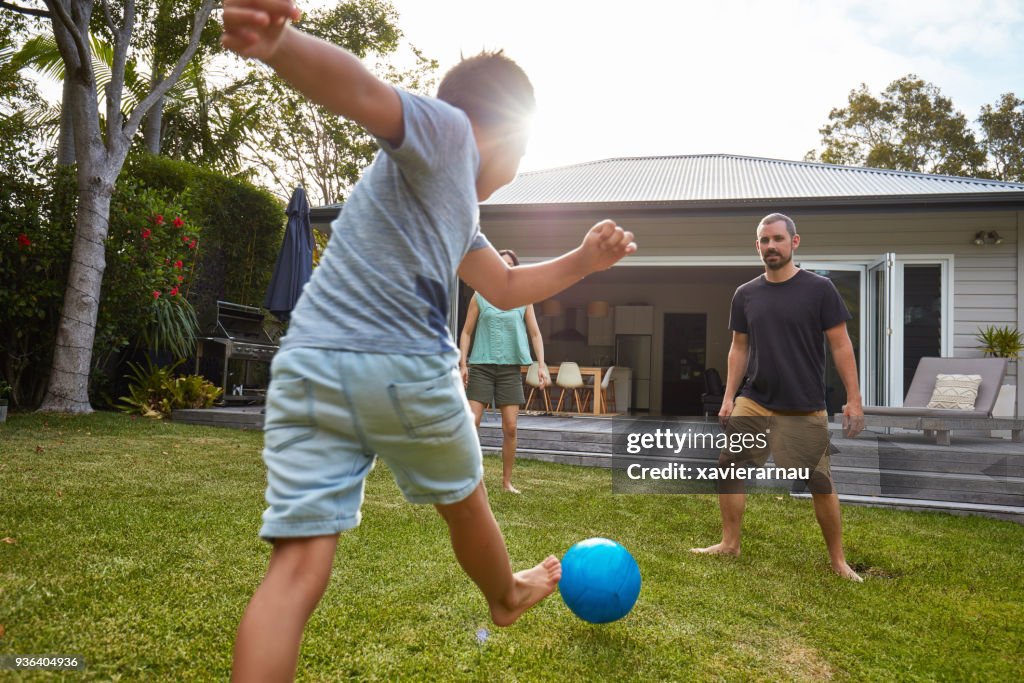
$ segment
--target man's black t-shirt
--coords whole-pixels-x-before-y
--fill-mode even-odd
[[[810,412],[825,409],[825,342],[824,331],[852,318],[841,296],[830,279],[800,269],[791,279],[780,283],[769,282],[763,275],[739,287],[733,297],[729,326],[730,330],[749,335],[750,357],[747,371],[749,380],[740,394],[770,409]]]

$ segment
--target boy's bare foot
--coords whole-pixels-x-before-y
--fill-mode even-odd
[[[702,548],[692,548],[691,552],[698,554],[727,555],[737,557],[740,555],[740,547],[727,546],[725,543],[719,543],[714,545]]]
[[[858,583],[863,582],[863,578],[858,575],[845,561],[832,565],[832,569],[838,576]]]
[[[516,494],[521,494],[520,490],[516,489],[511,483],[507,483],[502,485],[505,492]]]
[[[561,577],[561,563],[554,555],[547,557],[543,562],[530,569],[514,573],[514,584],[509,596],[505,601],[492,605],[490,609],[493,622],[498,626],[508,626],[515,622],[524,612],[541,601],[554,591]]]

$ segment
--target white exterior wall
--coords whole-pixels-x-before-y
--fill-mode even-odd
[[[952,345],[954,356],[980,357],[975,336],[980,328],[990,325],[1024,327],[1024,251],[1020,250],[1024,212],[1004,211],[922,210],[894,212],[828,213],[794,210],[788,213],[796,222],[803,241],[797,259],[807,261],[835,260],[865,263],[889,251],[900,257],[942,256],[952,258],[953,334]],[[635,211],[610,216],[635,233],[641,250],[628,263],[640,265],[760,265],[754,249],[754,230],[763,214],[692,216],[651,215]],[[681,298],[665,285],[618,286],[617,291],[589,290],[587,279],[564,294],[566,301],[583,305],[590,300],[649,303],[655,306],[654,363],[652,370],[652,408],[660,404],[662,314],[669,312],[708,312],[708,366],[723,368],[728,336],[718,334],[728,315],[728,304],[722,291],[730,289],[720,282],[703,290],[699,296]],[[605,216],[599,213],[572,219],[491,219],[485,206],[482,212],[482,229],[496,248],[512,248],[525,261],[558,255],[578,245],[588,227]],[[976,232],[999,232],[1003,244],[976,246],[972,241]],[[1014,381],[1024,385],[1024,368],[1018,367]],[[1018,391],[1018,414],[1023,413],[1024,398]]]

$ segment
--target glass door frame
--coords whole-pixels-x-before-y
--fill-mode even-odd
[[[816,271],[834,271],[855,272],[859,274],[859,293],[860,301],[858,307],[859,313],[858,328],[860,332],[857,351],[858,365],[858,379],[863,397],[867,396],[867,383],[869,376],[868,331],[867,324],[868,320],[867,279],[868,266],[854,262],[846,261],[816,260],[801,260],[798,265],[802,269]]]
[[[869,340],[869,351],[865,357],[866,375],[864,402],[868,405],[897,406],[902,404],[902,394],[894,391],[894,377],[901,377],[901,355],[897,352],[902,346],[902,325],[896,314],[899,302],[896,272],[897,254],[888,251],[865,266],[865,310],[867,315],[865,339]]]
[[[952,357],[954,352],[954,332],[953,259],[952,255],[921,255],[901,256],[896,254],[893,275],[893,304],[899,304],[893,309],[895,326],[891,351],[890,406],[902,406],[904,397],[903,390],[904,362],[904,313],[905,309],[904,290],[904,270],[906,265],[940,265],[941,322],[940,329],[940,357]]]
[[[940,329],[940,347],[942,357],[953,356],[954,336],[953,256],[949,254],[919,254],[903,256],[894,252],[887,252],[873,259],[837,261],[827,259],[801,261],[798,265],[807,270],[836,270],[860,272],[860,300],[859,378],[864,404],[870,405],[903,406],[903,324],[904,266],[909,265],[939,265],[941,270],[942,323]],[[881,276],[880,281],[873,277],[876,273]],[[880,301],[885,309],[878,311]]]

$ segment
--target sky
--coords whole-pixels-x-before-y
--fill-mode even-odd
[[[626,1],[532,0],[393,0],[406,40],[440,63],[442,73],[465,55],[501,48],[521,65],[533,81],[538,102],[529,149],[521,165],[522,172],[614,157],[721,153],[794,160],[821,146],[818,130],[827,122],[830,109],[845,106],[849,93],[864,82],[876,96],[891,82],[911,72],[938,87],[973,122],[983,105],[1010,91],[1024,98],[1024,0],[630,0]],[[298,3],[308,10],[327,1]]]

